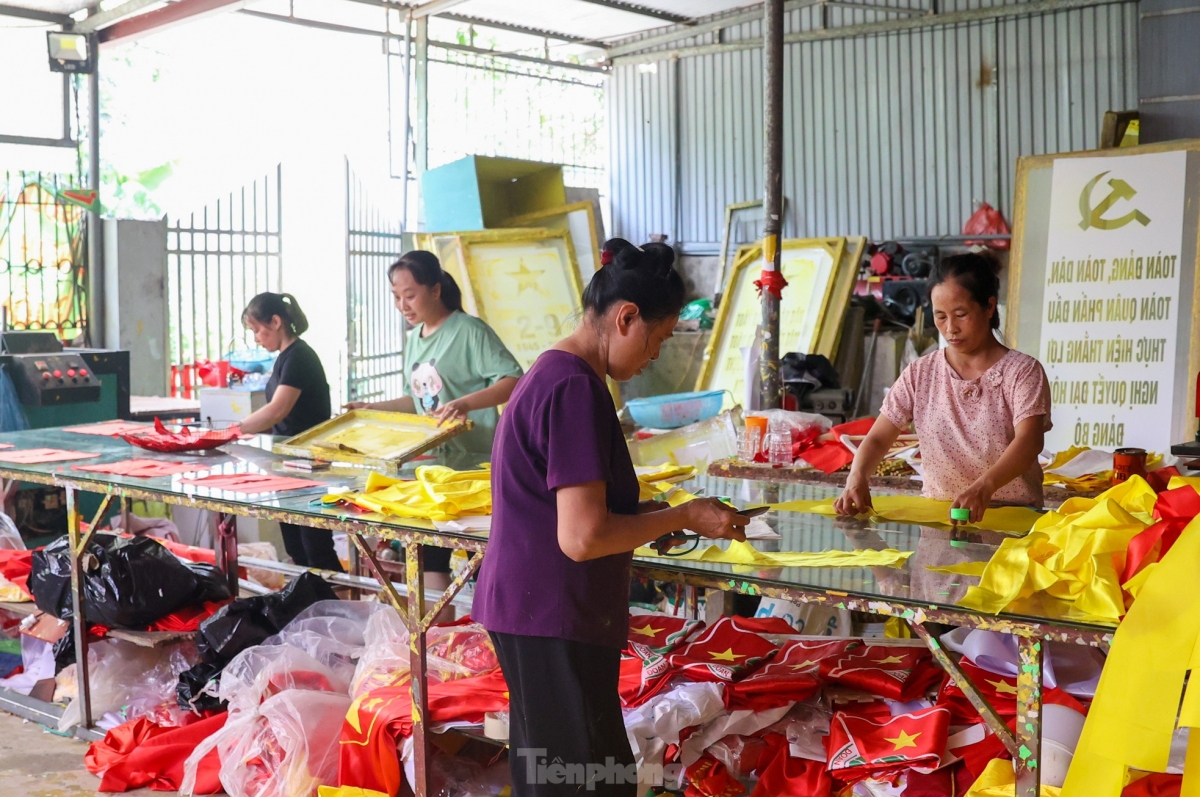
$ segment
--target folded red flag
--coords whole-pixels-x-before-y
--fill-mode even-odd
[[[737,630],[763,635],[778,636],[799,636],[802,634],[794,628],[784,619],[777,617],[748,617],[733,616],[728,619]]]
[[[964,658],[959,663],[960,668],[982,695],[1002,718],[1008,719],[1016,716],[1017,679],[986,671]],[[937,705],[947,708],[951,713],[953,721],[957,723],[970,724],[980,721],[978,713],[962,691],[952,679],[947,679],[939,691]],[[1078,700],[1057,688],[1045,688],[1043,692],[1043,703],[1062,705],[1073,709],[1085,715],[1088,711]]]
[[[926,649],[900,646],[866,645],[849,651],[843,656],[826,659],[821,662],[820,674],[827,681],[862,690],[890,700],[908,701],[920,696],[926,689],[941,679],[943,674]]]
[[[215,490],[245,494],[256,494],[272,492],[280,492],[313,487],[325,487],[324,483],[315,480],[261,473],[242,473],[240,474],[217,474],[196,478],[183,479],[179,483]]]
[[[635,708],[642,705],[663,690],[670,679],[671,673],[669,665],[665,666],[666,658],[660,656],[653,662],[647,662],[637,655],[622,657],[620,664],[619,693],[624,708]]]
[[[672,652],[704,625],[702,621],[659,615],[630,615],[629,645],[627,649],[631,652],[638,648],[662,655]]]
[[[152,478],[199,471],[209,466],[204,465],[143,459],[132,459],[119,462],[95,465],[74,465],[73,470],[139,478]]]
[[[340,736],[338,782],[340,786],[353,786],[397,795],[401,787],[402,776],[397,746],[400,739],[412,734],[412,706],[408,677],[397,684],[369,692],[356,699],[348,711]],[[497,669],[483,675],[444,682],[429,683],[428,696],[431,722],[459,720],[478,723],[483,721],[484,713],[502,710],[508,707],[508,690],[501,671]]]
[[[666,655],[677,649],[704,626],[704,622],[658,615],[633,615],[630,619],[629,641],[624,654],[632,659],[623,659],[620,689],[623,704],[627,707],[637,707],[663,689],[672,668]]]
[[[62,428],[63,432],[101,436],[110,436],[115,437],[125,434],[133,434],[144,431],[149,431],[149,427],[143,423],[115,420],[79,426]]]
[[[212,717],[181,727],[161,727],[145,718],[135,719],[110,730],[102,740],[92,744],[83,758],[89,772],[102,777],[99,792],[120,792],[147,787],[155,791],[178,791],[182,783],[184,763],[199,744],[224,726],[228,714],[223,712]],[[199,763],[195,794],[215,794],[223,791],[219,778],[220,761],[215,748]]]
[[[1132,782],[1123,789],[1121,797],[1180,797],[1182,781],[1182,775],[1177,775],[1158,773],[1151,773]]]
[[[239,427],[232,427],[222,430],[208,430],[201,432],[194,432],[187,427],[181,427],[180,432],[171,432],[157,417],[154,422],[154,430],[131,434],[120,434],[126,442],[144,449],[169,453],[216,448],[238,439],[242,436]]]
[[[43,464],[99,457],[100,453],[90,453],[49,448],[37,448],[33,449],[10,450],[0,454],[0,462],[15,464]]]
[[[929,709],[884,719],[876,719],[840,712],[834,713],[828,739],[828,769],[838,780],[850,783],[867,778],[914,768],[930,771],[941,766],[950,724],[950,712],[943,708],[934,707]]]
[[[741,680],[726,686],[724,695],[726,707],[731,711],[745,709],[761,711],[808,699],[820,689],[819,667],[824,660],[838,658],[861,644],[855,640],[824,641],[813,639],[800,639],[786,642],[768,663]]]
[[[687,783],[685,797],[737,797],[746,791],[745,787],[729,773],[725,765],[706,752],[704,755],[685,770],[685,779]]]
[[[833,782],[826,769],[825,763],[791,756],[786,738],[779,734],[772,733],[765,736],[766,741],[773,749],[767,764],[761,772],[760,777],[750,797],[830,797],[833,790]]]
[[[694,681],[735,681],[754,670],[778,649],[775,644],[755,634],[739,630],[729,617],[724,617],[668,658],[672,669]]]

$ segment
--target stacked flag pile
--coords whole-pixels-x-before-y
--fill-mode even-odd
[[[712,625],[664,615],[633,615],[620,686],[628,734],[648,784],[684,790],[688,797],[767,797],[774,794],[801,797],[936,797],[967,793],[992,760],[1010,758],[1002,743],[988,730],[962,691],[949,680],[924,646],[904,640],[870,640],[799,636],[787,623],[776,619],[723,618]],[[1005,721],[1016,724],[1016,641],[990,632],[960,630],[944,638],[943,645],[961,653],[961,666]],[[1088,647],[1052,645],[1049,659],[1062,662],[1058,682],[1050,668],[1044,700],[1078,713],[1081,723],[1103,664],[1102,654]],[[663,781],[650,783],[660,772]]]

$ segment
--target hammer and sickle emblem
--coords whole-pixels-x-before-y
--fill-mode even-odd
[[[1150,221],[1149,217],[1136,209],[1118,219],[1106,219],[1103,215],[1119,201],[1132,199],[1138,192],[1127,183],[1117,177],[1107,181],[1112,191],[1093,208],[1090,203],[1092,192],[1097,183],[1110,172],[1105,171],[1093,178],[1084,188],[1080,197],[1081,229],[1086,230],[1092,227],[1102,230],[1112,230],[1121,228],[1135,221],[1146,227]]]

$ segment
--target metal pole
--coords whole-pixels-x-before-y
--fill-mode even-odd
[[[415,151],[416,171],[419,180],[428,167],[428,122],[429,106],[428,83],[428,17],[416,18],[415,45],[415,81],[417,113],[416,129],[414,135],[416,146]]]
[[[405,29],[403,42],[404,54],[404,89],[402,94],[403,100],[403,149],[402,164],[401,231],[408,230],[409,173],[410,167],[410,149],[412,138],[410,98],[413,61],[412,50],[412,17],[410,12],[405,19]]]
[[[780,242],[782,223],[783,99],[783,52],[784,0],[767,0],[764,4],[764,88],[764,193],[763,288],[761,292],[761,311],[759,366],[759,395],[761,409],[782,407],[781,383],[779,370],[780,300],[778,283],[774,281],[779,275],[781,264]]]
[[[100,211],[89,211],[87,219],[88,231],[88,336],[90,345],[96,348],[102,348],[106,345],[105,332],[106,317],[104,299],[104,256],[102,223]],[[99,57],[95,70],[88,76],[89,114],[88,136],[89,142],[89,176],[87,188],[100,192],[101,175],[99,146],[100,134]]]

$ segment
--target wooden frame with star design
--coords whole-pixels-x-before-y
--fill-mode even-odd
[[[804,313],[804,330],[784,328],[782,316],[780,354],[795,351],[824,354],[832,360],[840,334],[824,334],[824,328],[835,320],[840,330],[843,312],[853,286],[852,276],[857,274],[858,260],[848,261],[845,256],[848,250],[857,253],[861,251],[859,240],[842,237],[816,239],[787,239],[782,242],[784,271],[787,277],[790,252],[821,251],[828,255],[831,263],[828,273],[817,275],[810,291],[816,305],[801,309],[799,297],[789,301],[789,296],[808,295],[800,285],[784,289],[782,314],[786,315],[790,306]],[[738,339],[752,338],[759,325],[760,317],[754,297],[753,279],[758,275],[754,267],[762,262],[762,244],[758,243],[739,248],[722,293],[722,297],[695,390],[729,389],[739,404],[743,390],[737,390],[739,380],[722,363],[731,356],[730,347],[736,347]],[[839,304],[833,300],[836,293]]]
[[[582,314],[582,288],[576,255],[569,232],[544,228],[515,228],[465,232],[427,233],[417,236],[417,245],[435,253],[445,269],[462,287],[464,310],[489,323],[523,368],[528,369],[542,352],[550,348],[570,331],[570,324]]]

